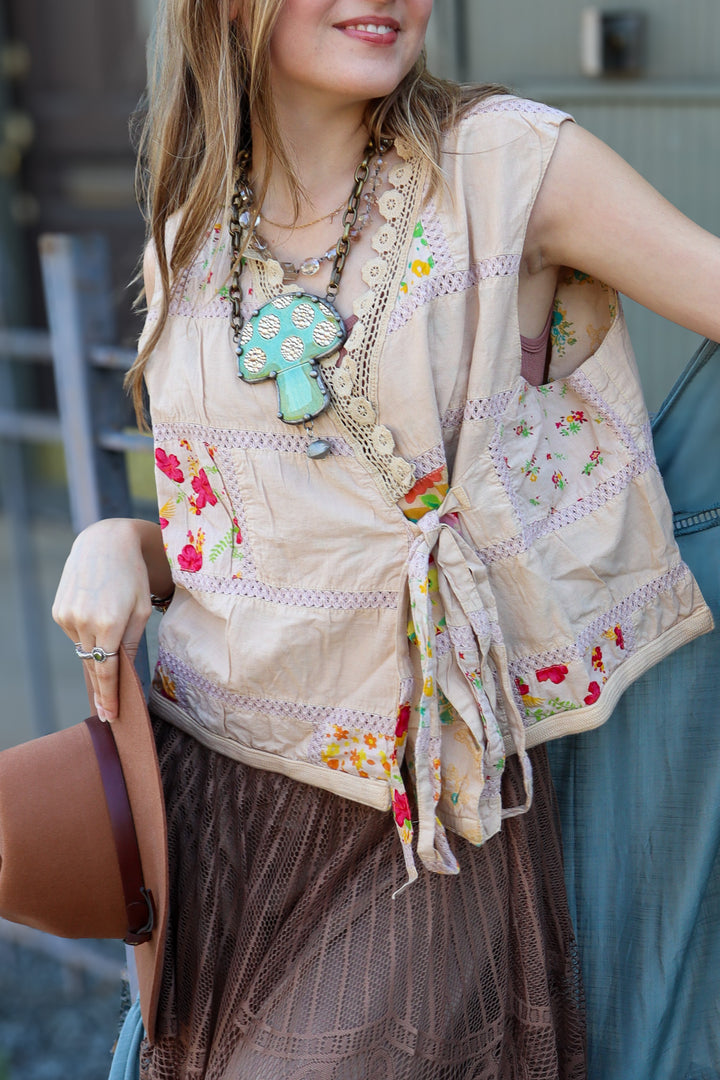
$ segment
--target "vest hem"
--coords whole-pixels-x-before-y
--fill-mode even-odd
[[[176,703],[169,700],[153,687],[150,694],[149,709],[167,722],[179,728],[208,748],[251,767],[282,774],[292,779],[382,811],[389,811],[391,807],[391,798],[389,786],[381,781],[334,772],[328,768],[307,762],[296,761],[250,747],[244,746],[229,737],[217,734],[204,727]]]
[[[579,734],[597,728],[607,721],[625,690],[648,670],[674,651],[698,637],[712,630],[714,625],[712,614],[706,606],[669,629],[656,640],[645,646],[632,655],[610,677],[603,689],[601,698],[596,704],[550,717],[526,729],[526,749],[531,748],[567,735]],[[508,746],[506,741],[507,752],[514,752],[514,747]]]

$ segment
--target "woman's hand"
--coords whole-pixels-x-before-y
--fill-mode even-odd
[[[117,653],[121,644],[131,657],[135,655],[151,610],[151,591],[166,596],[172,587],[170,571],[164,553],[159,526],[144,521],[121,519],[106,519],[91,525],[76,538],[61,577],[52,611],[52,616],[74,643],[80,643],[86,653],[98,645],[108,653]],[[114,720],[118,714],[118,660],[116,654],[103,661],[84,660],[93,689],[98,716],[104,720]]]

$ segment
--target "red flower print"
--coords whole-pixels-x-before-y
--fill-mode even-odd
[[[403,739],[408,730],[410,714],[410,705],[406,703],[401,706],[399,710],[395,734],[396,740]]]
[[[191,572],[198,572],[202,567],[203,562],[202,553],[195,548],[192,544],[186,544],[178,555],[178,562],[181,569]]]
[[[410,820],[410,808],[407,794],[396,791],[393,794],[393,811],[396,823],[401,827],[405,824],[405,822]]]
[[[624,642],[624,638],[622,630],[619,625],[614,627],[614,632],[616,645],[623,651],[625,647]]]
[[[168,519],[164,518],[165,517],[161,517],[159,518],[159,522],[161,529],[162,530],[163,530],[167,527],[169,523]]]
[[[591,461],[595,461],[599,458],[600,454],[600,450],[597,446],[593,451],[591,451],[589,456]]]
[[[585,705],[590,705],[596,702],[600,696],[600,685],[594,681],[589,684],[588,689],[589,693],[584,699]]]
[[[593,649],[591,661],[593,667],[600,670],[604,670],[602,652],[601,648],[598,646]]]
[[[536,671],[536,677],[539,682],[551,681],[555,685],[562,683],[568,673],[567,665],[557,664]]]
[[[242,536],[240,528],[236,516],[233,519],[233,525],[236,530],[236,544],[240,545],[242,542]]]
[[[529,694],[529,688],[528,684],[524,683],[518,676],[515,679],[516,686],[521,696],[525,696]]]
[[[179,467],[179,459],[173,454],[168,454],[162,449],[158,447],[155,451],[155,459],[158,469],[166,475],[172,480],[178,483],[182,483],[184,479],[184,475]]]
[[[198,475],[192,479],[192,488],[197,493],[196,505],[199,510],[203,509],[207,504],[213,506],[217,504],[217,498],[212,489],[204,469],[200,469]]]

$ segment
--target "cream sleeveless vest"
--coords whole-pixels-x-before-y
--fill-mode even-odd
[[[152,706],[170,721],[222,753],[381,809],[393,809],[411,880],[415,876],[412,822],[399,764],[406,755],[418,796],[417,854],[428,869],[456,872],[445,827],[480,844],[530,803],[532,779],[526,747],[602,724],[629,683],[675,648],[711,628],[711,616],[677,549],[621,309],[613,291],[575,271],[562,273],[554,313],[551,382],[535,388],[522,379],[517,304],[518,274],[529,215],[565,115],[538,104],[502,96],[479,104],[448,136],[442,162],[448,189],[426,200],[427,167],[404,146],[379,205],[381,220],[363,276],[369,290],[355,302],[356,321],[342,356],[322,361],[333,404],[314,424],[333,449],[325,460],[308,459],[306,432],[278,421],[273,381],[246,386],[238,378],[229,322],[227,229],[219,223],[175,292],[167,325],[147,370],[155,443],[160,516],[177,593],[162,623]],[[281,272],[275,261],[250,260],[245,272],[246,315],[282,291]],[[526,776],[526,802],[520,807],[501,806],[500,779],[507,752],[520,754]]]

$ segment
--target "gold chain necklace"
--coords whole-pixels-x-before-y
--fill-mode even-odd
[[[296,224],[286,225],[281,224],[269,219],[265,213],[261,211],[261,219],[272,227],[287,231],[296,231],[309,228],[327,219],[332,220],[347,204],[345,199],[334,210],[317,218],[310,222],[305,223],[301,225]]]
[[[270,378],[276,381],[279,419],[291,424],[303,423],[310,438],[307,453],[310,458],[325,458],[332,448],[325,439],[313,438],[313,419],[330,405],[330,396],[318,366],[318,361],[336,352],[345,343],[347,332],[344,322],[334,305],[351,243],[351,233],[357,223],[359,205],[370,170],[370,161],[377,151],[371,141],[354,174],[354,184],[343,215],[343,232],[336,245],[329,282],[324,298],[302,291],[284,292],[265,303],[245,323],[241,309],[243,295],[240,281],[242,240],[244,233],[255,228],[258,216],[253,210],[253,193],[245,178],[250,164],[248,153],[241,154],[238,164],[239,168],[232,199],[229,225],[233,260],[229,295],[232,307],[231,325],[240,378],[248,382],[259,382]],[[384,154],[389,144],[382,144],[379,151]]]
[[[336,245],[321,254],[307,257],[296,264],[288,260],[282,260],[274,256],[267,241],[257,230],[257,225],[262,221],[275,224],[265,217],[259,216],[256,221],[250,243],[254,249],[262,255],[270,256],[278,262],[283,272],[283,281],[288,284],[293,283],[301,276],[311,277],[316,275],[324,262],[333,262],[336,251]],[[371,179],[366,183],[363,195],[366,206],[356,225],[350,230],[350,241],[357,241],[369,220],[376,201],[376,193],[384,160],[381,153],[377,155],[373,168]]]

